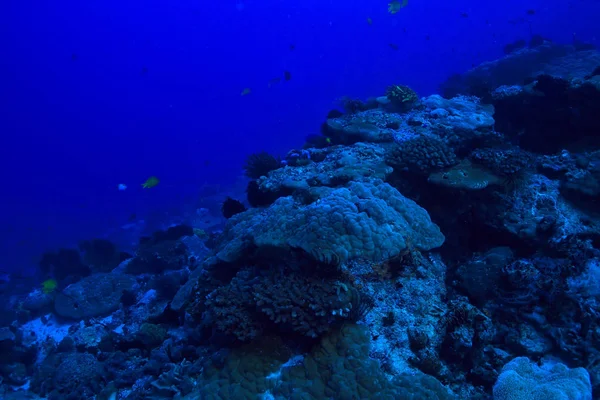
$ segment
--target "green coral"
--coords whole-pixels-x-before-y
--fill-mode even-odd
[[[408,109],[417,102],[419,98],[417,94],[414,90],[407,86],[403,85],[392,85],[387,88],[386,92],[386,96],[394,106],[400,106],[405,109]]]

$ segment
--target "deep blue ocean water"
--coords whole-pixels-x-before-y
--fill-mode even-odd
[[[475,65],[501,56],[503,45],[520,38],[528,39],[533,32],[563,44],[576,39],[597,44],[600,2],[594,0],[564,1],[445,2],[409,0],[408,6],[395,15],[388,14],[386,1],[185,1],[72,1],[40,2],[5,0],[0,5],[0,136],[1,205],[0,214],[0,271],[33,270],[42,252],[94,237],[114,235],[132,214],[146,219],[197,207],[206,185],[230,185],[238,179],[246,155],[263,149],[279,155],[302,145],[305,135],[317,132],[327,112],[338,105],[342,96],[365,98],[382,94],[389,83],[397,82],[412,86],[421,96],[436,92],[438,85],[452,73],[463,72]],[[161,180],[160,186],[144,191],[140,185],[153,174]],[[288,70],[293,78],[269,87],[269,81],[284,74]],[[128,185],[127,191],[116,190],[119,183]],[[246,87],[252,90],[248,96],[239,96]]]

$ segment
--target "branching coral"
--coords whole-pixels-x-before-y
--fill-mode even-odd
[[[363,298],[353,286],[334,279],[324,279],[301,275],[290,271],[285,272],[285,279],[277,272],[257,277],[249,270],[243,270],[227,285],[218,288],[206,297],[205,306],[211,319],[221,332],[232,335],[241,341],[245,341],[256,338],[268,327],[273,326],[282,331],[292,331],[304,336],[317,337],[344,321],[358,319],[368,305],[368,298]]]

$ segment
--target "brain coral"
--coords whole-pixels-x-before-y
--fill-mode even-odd
[[[580,400],[592,400],[592,393],[589,373],[583,368],[576,368],[570,369],[562,364],[549,362],[539,366],[531,361],[526,357],[517,357],[504,366],[493,389],[494,400]]]
[[[428,250],[441,246],[445,239],[438,226],[432,222],[427,212],[416,203],[400,194],[396,189],[379,179],[368,182],[351,182],[344,187],[335,189],[326,187],[312,188],[314,196],[317,200],[309,204],[300,204],[290,196],[281,198],[266,209],[249,211],[235,216],[230,219],[224,233],[224,238],[217,250],[217,257],[224,262],[235,262],[240,260],[246,250],[255,246],[259,248],[300,248],[321,261],[337,260],[341,262],[356,258],[380,261],[398,255],[410,245],[419,250]]]

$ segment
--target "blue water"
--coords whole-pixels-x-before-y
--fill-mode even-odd
[[[556,42],[570,43],[575,35],[580,40],[597,43],[600,2],[589,0],[565,2],[548,1],[452,2],[410,0],[408,6],[395,15],[388,14],[386,1],[176,1],[56,1],[40,2],[5,0],[0,4],[0,141],[1,205],[0,270],[33,269],[41,252],[118,231],[133,212],[140,218],[196,207],[201,201],[201,188],[214,184],[227,186],[238,179],[245,156],[262,149],[279,155],[301,145],[306,134],[317,133],[324,116],[344,96],[363,98],[382,94],[388,84],[399,82],[413,87],[421,96],[436,92],[438,85],[452,73],[465,71],[473,65],[502,56],[503,45],[536,32]],[[160,178],[162,184],[148,191],[139,186],[152,174]],[[281,76],[288,70],[293,78],[268,88],[269,80]],[[116,190],[120,182],[128,185],[126,192]],[[248,96],[239,96],[244,88],[252,89]],[[525,14],[528,8],[537,11],[532,17]]]

